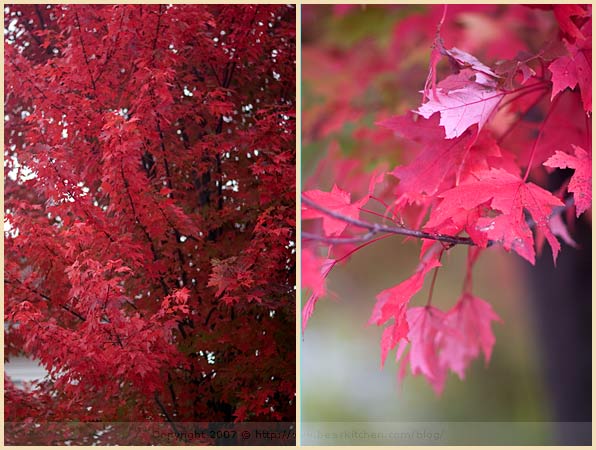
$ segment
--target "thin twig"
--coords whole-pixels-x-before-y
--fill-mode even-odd
[[[29,286],[17,278],[13,279],[26,289],[31,292],[39,296],[49,303],[52,304],[56,304],[50,297],[43,293],[36,290],[36,289]],[[80,320],[84,322],[86,318],[72,309],[66,305],[60,304],[59,306],[63,309],[76,317]],[[16,284],[9,279],[5,279],[5,282],[9,284]]]
[[[537,147],[540,140],[541,139],[546,128],[546,125],[548,121],[556,107],[560,98],[560,95],[558,95],[553,102],[550,107],[541,125],[537,136],[532,147],[531,153],[529,159],[525,174],[523,178],[524,183],[527,180],[531,170]]]
[[[82,49],[82,51],[88,72],[93,90],[96,91],[96,86],[95,81],[92,74],[89,62],[89,59],[87,55],[84,43],[82,36],[82,30],[79,19],[78,14],[75,9],[75,19],[76,23],[79,33],[79,39]]]
[[[335,238],[323,236],[307,232],[302,232],[300,236],[304,239],[323,242],[327,244],[337,245],[338,244],[348,244],[365,242],[372,238],[376,234],[373,230],[361,236],[349,237],[341,237]]]

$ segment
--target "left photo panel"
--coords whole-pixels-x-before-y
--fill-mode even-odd
[[[5,445],[296,445],[296,7],[292,5],[60,5],[4,5],[4,395]]]

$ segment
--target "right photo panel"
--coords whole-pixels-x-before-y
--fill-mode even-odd
[[[302,5],[301,96],[302,100],[301,209],[301,441],[302,445],[591,445],[592,315],[592,79],[592,5]]]

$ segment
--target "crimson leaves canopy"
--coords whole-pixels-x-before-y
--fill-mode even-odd
[[[5,8],[5,248],[5,361],[22,354],[40,361],[49,373],[43,381],[21,390],[5,377],[6,420],[26,424],[7,429],[7,443],[33,443],[24,431],[39,423],[78,421],[176,422],[295,421],[295,122],[295,12],[293,6],[155,5],[12,5]],[[112,432],[79,437],[78,443],[155,443],[155,437],[136,429],[126,439]],[[43,443],[62,443],[66,436],[61,428],[44,427]]]

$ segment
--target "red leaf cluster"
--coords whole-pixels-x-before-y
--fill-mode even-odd
[[[393,6],[385,12],[400,10],[389,52],[364,41],[362,48],[305,50],[305,73],[332,63],[335,71],[351,73],[357,79],[335,96],[330,89],[322,90],[338,113],[325,122],[316,104],[307,112],[305,140],[330,139],[329,149],[305,184],[303,215],[305,233],[303,247],[303,287],[312,294],[303,311],[303,323],[312,315],[315,299],[326,295],[325,279],[330,269],[363,247],[384,238],[401,235],[423,239],[419,265],[412,276],[378,293],[369,323],[385,327],[381,339],[381,363],[395,347],[402,377],[409,363],[412,373],[423,375],[441,393],[449,370],[464,378],[467,366],[482,352],[488,363],[495,341],[491,325],[500,319],[489,304],[472,293],[472,269],[480,254],[491,246],[514,252],[533,265],[545,241],[549,242],[555,264],[561,245],[558,238],[573,246],[571,214],[562,213],[574,207],[577,218],[585,218],[591,209],[591,5],[547,5],[536,8],[513,5],[498,9],[492,5],[447,5],[428,8],[425,13],[413,12],[406,6]],[[446,313],[432,305],[432,292],[441,256],[457,243],[471,246],[462,296]],[[551,187],[547,178],[554,168],[573,169],[562,186]],[[427,305],[419,307],[412,305],[430,273],[434,274]],[[425,71],[411,62],[419,57],[415,49],[423,48],[429,65]],[[371,92],[390,101],[367,104],[361,99]],[[327,177],[335,184],[331,193],[320,189],[318,184]],[[365,131],[364,118],[370,122],[373,115],[378,131]],[[391,105],[390,80],[395,80],[395,104]],[[360,100],[341,106],[345,94]],[[373,163],[379,168],[372,176],[365,172]],[[342,127],[355,129],[349,137],[339,131]],[[351,197],[363,195],[369,189],[361,202],[351,203]],[[335,261],[323,272],[324,261]],[[391,131],[393,136],[382,134],[378,129]],[[481,23],[489,30],[473,28]],[[338,63],[341,51],[346,62]],[[341,14],[359,14],[354,9]],[[379,87],[377,76],[386,83]]]
[[[27,390],[11,387],[4,396],[8,421],[37,423],[81,421],[124,422],[168,422],[295,421],[295,369],[295,7],[283,5],[12,5],[5,8],[5,281],[5,356],[8,360],[21,353],[42,362],[49,376]],[[151,434],[138,431],[126,437],[112,432],[73,440],[77,443],[154,444]],[[12,430],[10,443],[48,443],[52,432],[32,442],[26,430]]]

